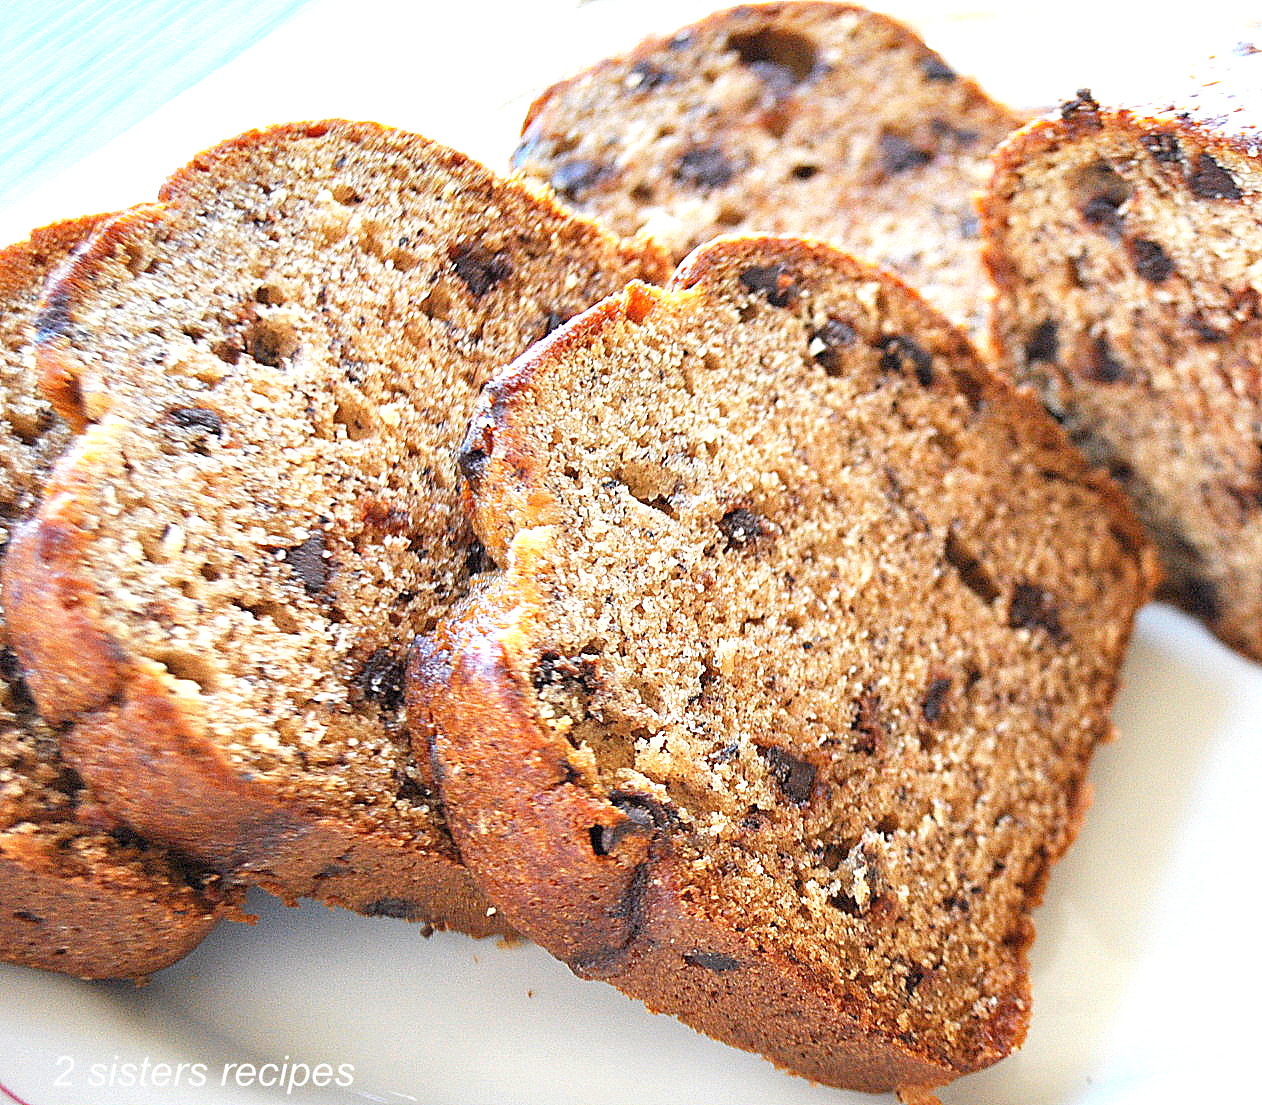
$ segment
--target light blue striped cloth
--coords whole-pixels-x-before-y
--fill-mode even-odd
[[[0,206],[36,188],[39,184],[96,149],[235,56],[304,7],[311,0],[0,0]]]

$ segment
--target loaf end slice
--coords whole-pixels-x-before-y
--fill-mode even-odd
[[[415,645],[408,677],[418,755],[429,752],[456,843],[490,899],[515,925],[586,977],[601,978],[704,1031],[820,1082],[864,1090],[926,1087],[993,1063],[1022,1041],[1030,1007],[1025,953],[1048,868],[1074,837],[1088,796],[1084,776],[1092,747],[1110,734],[1109,710],[1134,613],[1152,587],[1151,553],[1116,488],[1089,469],[1037,402],[990,375],[966,340],[899,281],[818,243],[733,237],[696,251],[664,291],[634,284],[535,347],[488,387],[461,452],[477,529],[502,571],[488,577],[468,606]]]
[[[454,454],[482,381],[542,334],[635,276],[657,276],[663,264],[651,250],[631,247],[451,150],[389,127],[332,120],[253,131],[202,154],[166,184],[159,203],[131,210],[106,225],[45,296],[40,363],[53,402],[83,433],[51,477],[42,510],[15,538],[5,573],[12,632],[36,701],[49,716],[71,724],[66,755],[112,814],[137,831],[240,879],[296,896],[483,933],[503,928],[469,881],[447,834],[424,767],[412,762],[403,723],[403,650],[484,567],[484,553],[458,508]]]
[[[62,758],[58,730],[40,718],[28,694],[0,612],[0,961],[55,970],[86,978],[142,978],[190,952],[228,909],[231,898],[211,879],[166,852],[99,823],[92,794]],[[34,359],[36,305],[45,279],[104,219],[100,216],[67,221],[35,231],[28,240],[0,251],[0,554],[7,545],[11,526],[37,502],[49,467],[71,436],[37,388]]]
[[[1001,368],[1015,379],[1033,385],[1078,445],[1122,484],[1162,554],[1166,575],[1163,594],[1200,618],[1227,643],[1262,661],[1262,269],[1262,160],[1259,156],[1259,114],[1251,102],[1262,68],[1256,49],[1222,59],[1211,83],[1165,107],[1101,106],[1086,91],[1017,134],[1000,149],[984,206],[987,259],[998,288],[993,332]]]
[[[676,258],[717,235],[739,231],[797,234],[832,240],[903,275],[946,313],[977,331],[982,326],[987,288],[980,264],[973,194],[985,181],[990,150],[1024,120],[953,69],[906,27],[892,19],[848,4],[809,2],[747,5],[719,12],[668,37],[654,38],[546,91],[530,110],[513,163],[523,172],[547,182],[576,209],[597,214],[621,234],[650,233],[671,248]]]

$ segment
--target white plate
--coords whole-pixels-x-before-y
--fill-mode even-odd
[[[88,984],[34,971],[0,966],[0,1081],[30,1105],[254,1105],[265,1102],[416,1102],[422,1105],[749,1105],[872,1100],[810,1085],[648,1011],[604,984],[580,982],[538,949],[440,934],[425,941],[416,926],[307,905],[293,911],[257,894],[258,926],[221,925],[196,952],[143,987]],[[1121,739],[1100,751],[1091,772],[1097,798],[1079,841],[1053,873],[1033,952],[1034,1019],[1028,1042],[1018,1054],[943,1091],[946,1105],[1133,1105],[1249,1097],[1247,1063],[1258,1035],[1262,958],[1256,953],[1257,797],[1262,781],[1262,669],[1227,652],[1187,618],[1156,606],[1142,615],[1116,714]],[[0,214],[0,238],[10,241],[36,222],[149,198],[163,173],[215,139],[267,121],[340,114],[406,124],[502,165],[530,91],[654,26],[665,31],[712,5],[612,0],[572,10],[574,1],[392,5],[385,0],[325,1],[36,195]],[[1118,34],[1124,6],[1066,0],[1049,26],[1037,26],[1038,49],[997,47],[1025,30],[1026,10],[979,6],[962,14],[911,0],[888,7],[915,20],[947,57],[1019,103],[1048,103],[1086,83],[1151,85],[1182,49],[1213,41],[1206,28],[1237,6],[1205,4],[1173,44],[1156,19]],[[328,1067],[347,1086],[259,1088],[264,1063]],[[152,1085],[155,1064],[182,1064],[179,1088]],[[242,1064],[255,1064],[252,1086],[235,1082]]]

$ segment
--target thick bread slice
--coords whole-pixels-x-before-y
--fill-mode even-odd
[[[988,373],[964,338],[900,282],[822,245],[786,239],[722,239],[692,254],[664,292],[635,283],[534,348],[488,387],[461,454],[480,534],[503,569],[462,614],[417,643],[409,675],[419,753],[430,744],[450,826],[467,865],[508,920],[587,977],[605,978],[658,1009],[819,1082],[868,1090],[934,1085],[997,1060],[1023,1039],[1028,1010],[1025,948],[1048,867],[1074,837],[1087,795],[1083,777],[1093,745],[1110,734],[1109,709],[1133,615],[1151,587],[1152,564],[1140,530],[1116,490],[1087,467],[1036,402]]]
[[[994,332],[1001,368],[1016,379],[1033,384],[1076,442],[1120,481],[1162,553],[1166,574],[1165,595],[1203,619],[1225,642],[1262,661],[1262,153],[1262,114],[1256,102],[1262,58],[1253,47],[1222,63],[1209,85],[1165,107],[1101,107],[1085,92],[1016,135],[997,153],[995,175],[985,200],[986,257],[998,288]]]
[[[7,640],[4,617],[0,609],[0,961],[51,969],[87,978],[141,978],[185,955],[213,926],[227,904],[213,879],[202,878],[162,850],[92,827],[93,797],[61,758],[57,732],[36,713]],[[46,276],[101,223],[100,216],[63,222],[34,232],[29,240],[0,251],[0,553],[7,543],[11,525],[37,501],[49,466],[67,443],[71,433],[36,390],[33,351],[35,307]]]
[[[626,236],[642,231],[658,236],[680,258],[699,243],[732,231],[788,233],[830,239],[901,274],[955,320],[981,328],[987,288],[979,260],[973,193],[985,183],[989,151],[1024,119],[988,98],[973,81],[959,76],[908,28],[885,16],[846,4],[810,2],[747,5],[714,14],[668,38],[651,38],[623,57],[614,58],[544,92],[528,114],[514,165],[547,182],[578,209],[599,215]]]
[[[46,296],[40,360],[59,410],[86,430],[52,475],[41,512],[13,541],[5,577],[13,636],[35,699],[48,716],[73,723],[66,755],[112,813],[142,834],[291,899],[297,895],[481,933],[501,929],[461,868],[424,774],[412,763],[403,724],[402,682],[405,647],[482,568],[483,552],[458,508],[454,453],[483,380],[558,322],[661,263],[456,153],[417,136],[372,124],[325,120],[251,132],[203,154],[165,184],[159,204],[132,210],[106,225]]]

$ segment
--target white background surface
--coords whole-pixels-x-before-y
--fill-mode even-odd
[[[263,1102],[417,1102],[426,1105],[728,1105],[861,1102],[870,1098],[812,1086],[644,1009],[604,984],[580,982],[539,950],[442,934],[425,941],[416,926],[307,905],[291,911],[260,895],[252,899],[259,925],[222,925],[193,955],[143,988],[85,983],[0,965],[0,1080],[33,1105],[252,1105]],[[1257,952],[1258,797],[1262,776],[1262,669],[1235,657],[1180,614],[1156,606],[1142,615],[1116,714],[1121,739],[1099,752],[1092,773],[1097,800],[1078,843],[1053,874],[1033,953],[1034,1021],[1022,1052],[941,1092],[946,1105],[1121,1105],[1258,1100],[1249,1072],[1261,1024],[1262,958]],[[17,240],[34,224],[152,198],[160,178],[198,150],[243,129],[288,119],[343,115],[406,125],[503,167],[530,97],[547,83],[652,30],[669,30],[716,5],[708,3],[547,0],[499,4],[320,0],[275,34],[56,181],[0,212],[0,241]],[[1245,5],[1203,3],[1173,19],[1154,9],[1132,26],[1127,5],[1066,0],[1031,15],[1031,7],[890,2],[886,9],[909,20],[957,67],[1016,104],[1048,105],[1089,84],[1103,99],[1133,91],[1157,95],[1204,54],[1260,32]],[[354,1087],[304,1094],[217,1087],[178,1090],[88,1086],[92,1063],[203,1062],[217,1084],[223,1063],[289,1060],[354,1064]],[[73,1060],[70,1089],[52,1085],[67,1066]]]

